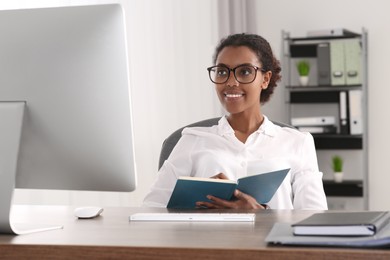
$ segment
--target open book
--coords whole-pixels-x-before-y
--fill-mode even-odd
[[[234,199],[233,193],[236,188],[243,192],[252,196],[261,204],[269,202],[283,181],[290,169],[284,169],[276,171],[254,175],[241,178],[236,181],[221,179],[186,177],[181,177],[178,179],[170,199],[166,208],[188,209],[196,207],[195,203],[199,201],[209,201],[206,196],[208,195],[212,195],[221,199],[230,200]]]

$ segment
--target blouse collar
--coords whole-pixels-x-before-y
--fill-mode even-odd
[[[264,135],[274,136],[275,134],[276,125],[271,122],[268,118],[268,117],[264,115],[264,120],[262,124],[260,125],[259,129],[254,132],[256,132],[260,134],[266,134]],[[219,120],[218,125],[218,131],[219,135],[223,136],[226,135],[230,135],[234,134],[234,131],[228,121],[225,115]]]

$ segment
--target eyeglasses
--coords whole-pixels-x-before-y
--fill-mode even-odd
[[[227,82],[230,76],[230,72],[232,71],[236,80],[240,83],[244,84],[248,84],[253,82],[256,78],[257,72],[259,70],[263,72],[265,72],[265,70],[255,66],[249,65],[240,65],[232,69],[227,67],[228,66],[221,65],[218,65],[207,68],[209,75],[211,81],[216,84],[222,84]]]

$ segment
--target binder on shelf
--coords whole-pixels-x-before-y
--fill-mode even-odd
[[[331,116],[322,116],[317,117],[299,117],[291,118],[291,125],[296,126],[320,126],[331,125],[335,125],[336,119],[335,121],[335,117]]]
[[[358,85],[362,83],[361,75],[361,71],[362,61],[361,62],[362,48],[359,39],[349,39],[351,40],[346,40],[344,41],[345,63],[345,70],[346,84],[349,85]]]
[[[327,125],[323,126],[298,126],[297,129],[303,132],[308,132],[312,134],[335,134],[337,131],[337,127],[334,125]]]
[[[330,56],[331,78],[331,85],[345,85],[346,82],[345,77],[345,67],[344,46],[344,41],[339,40],[335,40],[330,42]]]
[[[348,117],[348,104],[347,91],[340,91],[339,96],[339,108],[340,130],[340,134],[349,134],[350,132],[350,127]]]
[[[317,45],[317,57],[318,77],[318,85],[331,85],[331,81],[330,62],[330,46],[329,42],[322,42]]]
[[[363,132],[363,126],[362,103],[362,90],[349,90],[348,94],[349,108],[349,116],[350,130],[350,134],[355,135],[364,133]]]

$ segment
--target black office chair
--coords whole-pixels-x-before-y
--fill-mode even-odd
[[[222,118],[220,117],[215,117],[217,118],[212,118],[193,123],[189,125],[180,128],[175,131],[168,137],[164,140],[160,154],[159,161],[158,169],[160,169],[162,166],[164,162],[169,156],[175,146],[181,137],[182,130],[186,127],[196,127],[200,126],[205,127],[209,127],[215,125],[217,125],[219,120]],[[287,127],[294,128],[293,126],[283,123],[275,121],[271,121],[276,125],[278,125],[282,127]]]

